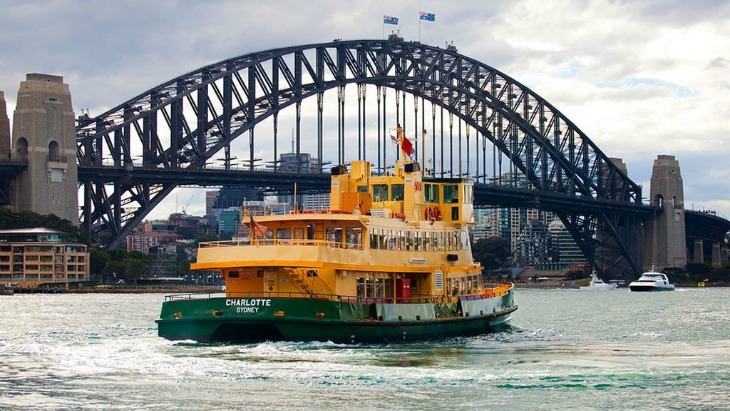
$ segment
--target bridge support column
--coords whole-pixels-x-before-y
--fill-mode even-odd
[[[704,252],[703,245],[704,247],[703,240],[701,239],[695,239],[694,244],[694,255],[693,262],[696,263],[703,263],[704,261]],[[714,251],[713,249],[713,253],[714,255]]]
[[[69,88],[61,76],[31,73],[26,75],[26,80],[21,82],[14,117],[12,136],[13,144],[12,158],[26,159],[28,163],[27,171],[20,174],[17,180],[17,197],[13,200],[15,210],[27,210],[42,214],[54,214],[61,218],[66,219],[75,225],[79,223],[78,197],[77,188],[78,181],[77,172],[75,121]]]
[[[659,155],[654,162],[651,180],[650,197],[653,205],[662,209],[662,213],[645,225],[643,270],[647,270],[653,266],[657,269],[669,267],[686,268],[687,260],[685,217],[683,190],[683,184],[678,161],[672,155]]]
[[[712,266],[714,267],[718,267],[722,266],[721,246],[720,243],[713,243],[712,246]]]

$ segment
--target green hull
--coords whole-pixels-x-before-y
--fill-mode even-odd
[[[171,340],[192,340],[200,342],[228,342],[237,343],[284,340],[289,341],[330,341],[340,343],[398,342],[481,334],[506,328],[511,313],[517,309],[510,292],[505,295],[488,299],[461,301],[451,304],[395,304],[297,298],[248,298],[168,299],[163,305],[160,318],[157,322],[159,336]]]

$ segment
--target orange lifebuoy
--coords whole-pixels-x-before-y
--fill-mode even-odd
[[[441,219],[441,215],[440,208],[436,207],[434,207],[434,216],[435,220],[440,221]]]

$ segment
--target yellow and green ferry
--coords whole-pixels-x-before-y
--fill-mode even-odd
[[[331,341],[339,343],[396,342],[479,334],[505,328],[515,309],[512,283],[489,285],[483,282],[480,265],[472,259],[468,229],[473,223],[473,183],[470,179],[425,177],[416,161],[397,161],[394,172],[389,175],[373,175],[368,161],[352,161],[349,166],[337,166],[332,169],[330,209],[321,211],[310,210],[281,215],[252,216],[244,210],[242,222],[250,227],[250,239],[201,243],[192,270],[217,270],[225,279],[225,291],[219,294],[166,296],[158,321],[158,335],[167,339],[241,343],[274,340],[303,341]]]

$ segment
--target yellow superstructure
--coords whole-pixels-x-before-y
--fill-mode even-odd
[[[474,262],[471,254],[468,227],[473,224],[473,183],[467,179],[425,178],[416,162],[398,161],[393,173],[388,175],[372,175],[370,162],[354,161],[348,166],[337,166],[332,169],[330,209],[324,212],[304,211],[290,214],[252,217],[244,211],[242,222],[251,227],[252,239],[205,243],[200,245],[197,262],[190,268],[219,270],[226,280],[226,293],[289,293],[293,296],[309,297],[323,295],[363,298],[396,302],[405,302],[495,292],[482,287],[480,265]]]

